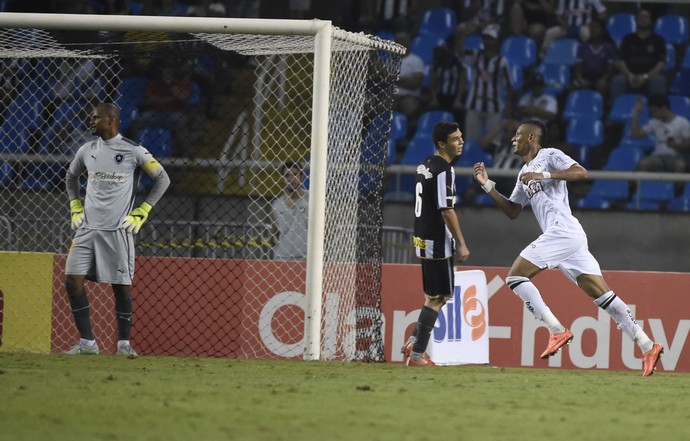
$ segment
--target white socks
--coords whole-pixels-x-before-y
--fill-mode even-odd
[[[636,342],[644,354],[652,349],[653,343],[637,323],[627,305],[612,291],[609,291],[593,301],[594,303],[608,313],[616,323],[619,329],[632,340]]]
[[[517,276],[507,276],[506,283],[523,301],[527,309],[539,320],[545,323],[548,328],[550,333],[561,333],[565,331],[565,327],[561,324],[545,303],[539,291],[536,287],[527,277]]]

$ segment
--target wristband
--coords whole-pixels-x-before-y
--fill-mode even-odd
[[[544,180],[545,179],[551,179],[551,173],[547,171],[543,172],[542,172]]]
[[[491,191],[495,186],[495,182],[489,179],[486,183],[482,185],[482,189],[487,193],[490,193]]]

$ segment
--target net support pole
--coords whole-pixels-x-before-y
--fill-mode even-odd
[[[328,137],[328,121],[332,27],[330,21],[326,21],[315,36],[314,71],[312,118],[309,205],[307,251],[305,324],[304,341],[304,360],[319,360],[321,355],[321,327],[325,220]]]

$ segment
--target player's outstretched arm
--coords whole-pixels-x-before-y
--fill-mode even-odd
[[[474,165],[474,177],[481,186],[484,191],[493,199],[496,204],[510,219],[514,219],[518,217],[522,210],[522,206],[514,203],[509,200],[495,188],[495,182],[489,179],[485,166],[483,162],[479,162]]]

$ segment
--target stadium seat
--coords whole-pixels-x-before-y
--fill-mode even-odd
[[[553,41],[547,48],[543,61],[544,64],[563,64],[569,66],[575,65],[577,61],[577,50],[580,43],[578,39],[561,38]]]
[[[398,112],[393,112],[392,116],[391,127],[390,131],[389,138],[394,141],[400,141],[406,138],[408,129],[408,123],[405,114]]]
[[[603,123],[600,119],[590,118],[574,118],[569,121],[566,130],[566,140],[577,152],[577,156],[576,160],[586,168],[589,164],[590,149],[597,148],[603,143],[604,137]]]
[[[433,110],[431,111],[427,111],[421,114],[418,120],[418,123],[414,137],[421,136],[431,138],[432,134],[433,128],[439,121],[455,121],[454,115],[450,112],[438,110]]]
[[[668,204],[667,209],[674,212],[690,212],[690,196],[681,195],[680,197],[674,199]]]
[[[537,61],[537,49],[535,41],[529,37],[518,35],[506,37],[501,46],[501,54],[505,56],[508,61],[511,65],[518,65],[524,68],[533,67]]]
[[[593,184],[587,195],[588,198],[599,197],[607,200],[610,202],[627,200],[629,196],[629,184],[627,181],[617,180],[609,180],[600,179],[594,180]]]
[[[647,98],[643,95],[631,93],[624,94],[617,97],[612,106],[607,118],[609,122],[624,123],[631,119],[635,103],[639,97],[642,97],[645,102],[645,107],[642,112],[641,117],[648,117]]]
[[[14,173],[12,163],[4,161],[0,161],[0,189],[9,186],[12,182],[14,178]]]
[[[479,206],[495,206],[495,202],[494,201],[489,195],[485,193],[481,193],[474,199],[473,204]]]
[[[0,128],[0,153],[7,153],[19,155],[26,154],[29,152],[30,148],[28,141],[28,135],[26,130],[19,127],[11,121],[5,121]]]
[[[632,171],[636,169],[637,164],[645,155],[644,149],[634,146],[626,147],[624,146],[613,149],[609,155],[606,165],[602,168],[605,170],[618,171]]]
[[[116,102],[121,109],[128,108],[138,108],[145,97],[145,91],[147,83],[147,79],[144,77],[127,77],[122,80],[116,89],[117,95]]]
[[[443,8],[433,8],[426,11],[423,16],[419,30],[419,34],[430,34],[444,38],[447,38],[454,33],[457,23],[457,19],[455,11],[453,9]]]
[[[169,157],[172,153],[172,137],[171,132],[163,128],[144,128],[137,133],[136,140],[138,142],[148,150],[154,157],[158,158]]]
[[[639,198],[640,200],[649,201],[657,203],[667,203],[674,199],[675,196],[674,191],[674,183],[669,181],[641,181],[636,192],[631,199],[631,201],[635,201]]]
[[[519,65],[515,64],[509,64],[509,75],[511,86],[514,91],[519,91],[523,89],[524,85],[524,76],[523,67]]]
[[[690,120],[690,97],[686,96],[678,95],[672,95],[668,96],[670,107],[670,109],[674,114],[682,116],[689,120]]]
[[[666,42],[676,46],[684,45],[690,41],[690,31],[688,19],[683,16],[672,14],[659,17],[654,21],[654,32],[665,38]]]
[[[674,46],[670,43],[666,43],[666,72],[671,72],[675,71],[676,63],[676,51]]]
[[[677,71],[673,78],[669,91],[669,93],[679,95],[690,96],[690,67],[686,69],[681,68],[681,69]],[[690,50],[686,50],[686,53],[690,53]]]
[[[65,170],[59,164],[55,163],[50,164],[46,163],[28,163],[21,173],[20,189],[25,190],[51,190],[64,181],[64,174]]]
[[[637,200],[633,199],[626,204],[625,208],[629,210],[650,211],[658,211],[660,208],[660,204],[656,202],[645,200]]]
[[[598,91],[589,89],[580,89],[570,93],[567,98],[563,115],[564,119],[569,120],[575,118],[587,117],[602,118],[603,116],[603,98]]]
[[[434,153],[433,139],[429,136],[419,136],[413,138],[408,144],[400,163],[402,165],[411,165],[418,166],[425,158]],[[398,181],[398,176],[392,176],[386,194],[388,199],[403,200],[408,200],[413,199],[415,178],[414,175],[403,174],[399,176],[399,184]]]
[[[481,36],[478,34],[472,34],[470,35],[466,35],[464,39],[464,47],[465,51],[475,52],[483,49],[483,45],[481,40]]]
[[[542,63],[535,71],[543,75],[547,86],[546,93],[548,93],[557,96],[561,94],[570,87],[571,81],[571,70],[569,66],[565,64],[552,64]]]
[[[483,150],[482,149],[479,142],[475,140],[471,140],[464,143],[462,154],[457,162],[457,166],[462,166],[473,167],[476,162],[484,162],[487,168],[493,166],[493,159],[491,155]]]
[[[430,65],[433,60],[433,56],[434,48],[446,45],[445,39],[434,34],[418,34],[412,41],[410,48],[410,52],[419,56],[423,61],[425,65]]]
[[[623,37],[636,31],[636,26],[635,15],[631,13],[617,13],[610,16],[607,21],[607,30],[609,35],[618,48],[620,47]]]
[[[28,91],[23,91],[4,111],[4,121],[14,125],[19,129],[31,131],[43,125],[44,122],[42,114],[43,107],[37,98]]]
[[[638,138],[632,138],[630,134],[631,131],[632,121],[627,119],[623,128],[622,138],[621,139],[618,146],[625,148],[639,148],[647,152],[651,151],[655,146],[656,143],[654,135],[648,135]],[[645,125],[650,116],[640,117],[640,126]]]
[[[611,205],[610,201],[600,196],[588,195],[576,201],[576,208],[587,209],[609,209]]]

